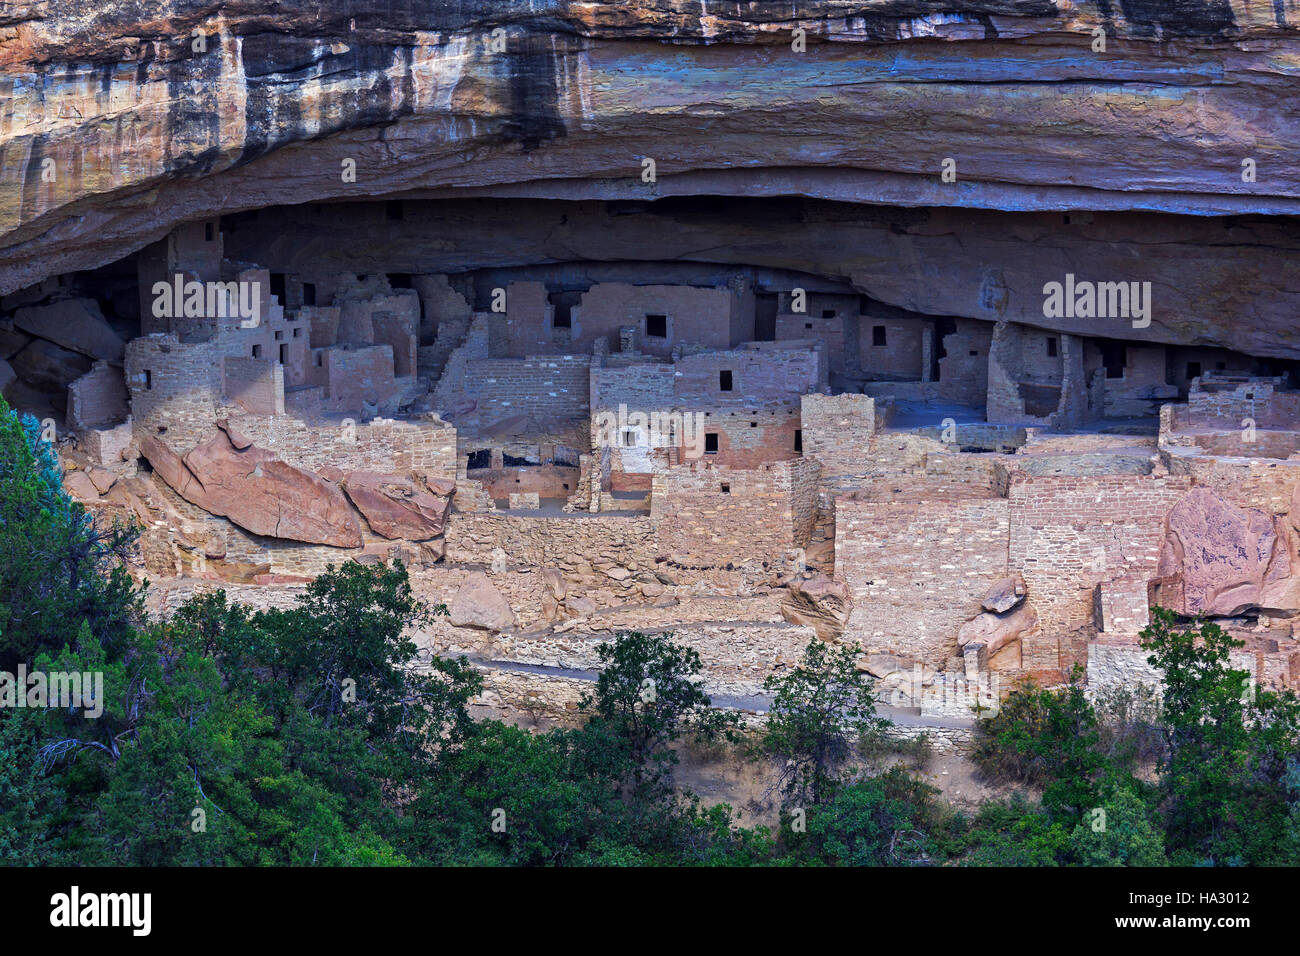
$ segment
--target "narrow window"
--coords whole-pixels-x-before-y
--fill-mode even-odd
[[[211,222],[205,224],[205,241],[210,242],[214,240],[215,231],[214,226]]]
[[[801,454],[803,449],[802,440],[802,430],[795,430],[794,437],[794,451]]]
[[[1058,341],[1056,337],[1046,337],[1046,349],[1048,357],[1056,357],[1058,354]]]
[[[144,370],[144,384],[145,390],[152,390],[152,376],[150,370]]]
[[[882,325],[873,326],[873,347],[883,347],[887,345],[886,327]]]
[[[281,344],[279,348],[279,363],[283,365],[288,363],[288,344]]]
[[[710,432],[705,434],[705,454],[718,454],[719,440],[718,433],[714,432]]]
[[[732,372],[729,370],[721,370],[719,374],[719,387],[721,391],[732,391],[733,387]]]
[[[303,304],[307,306],[316,306],[316,287],[314,283],[304,283],[302,287],[303,291]]]
[[[1101,346],[1103,363],[1106,370],[1106,378],[1123,378],[1127,361],[1126,344],[1117,342],[1103,342]]]

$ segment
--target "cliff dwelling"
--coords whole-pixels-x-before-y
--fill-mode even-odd
[[[970,716],[947,688],[1031,675],[1059,685],[1078,664],[1092,690],[1153,679],[1137,639],[1155,605],[1218,621],[1246,643],[1237,662],[1265,687],[1300,684],[1300,254],[1296,170],[1280,161],[1300,130],[1266,47],[1195,48],[1235,82],[1196,84],[1197,108],[1090,100],[1087,93],[1155,82],[1186,96],[1194,81],[1151,40],[1158,25],[1105,18],[1124,57],[1082,59],[1089,38],[1041,9],[932,20],[809,14],[813,52],[794,54],[779,16],[685,18],[656,3],[629,20],[570,8],[512,18],[499,56],[480,43],[498,8],[468,23],[446,5],[397,11],[383,29],[345,4],[269,34],[241,13],[208,21],[177,14],[177,34],[210,27],[205,52],[102,49],[84,32],[32,27],[21,51],[0,38],[0,55],[16,71],[35,54],[64,64],[39,87],[6,79],[0,281],[0,386],[7,401],[48,428],[72,494],[102,520],[133,520],[144,529],[132,564],[158,613],[217,586],[254,607],[282,606],[330,564],[402,562],[421,596],[451,609],[418,636],[428,653],[468,655],[487,675],[483,706],[571,717],[575,677],[592,671],[596,645],[613,630],[672,631],[700,652],[710,693],[751,703],[814,636],[855,645],[890,705],[928,716]],[[1084,90],[1069,106],[1041,80],[1045,68]],[[980,56],[987,76],[943,48],[958,42]],[[1258,120],[1246,94],[1266,98],[1278,118]],[[1260,180],[1242,179],[1242,158],[1260,153]],[[972,115],[1003,131],[994,150]],[[195,96],[193,116],[159,105]],[[1077,4],[1084,27],[1102,14]],[[927,130],[905,122],[924,106]]]

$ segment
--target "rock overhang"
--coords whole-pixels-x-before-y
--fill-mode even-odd
[[[1295,73],[1296,29],[1269,4],[1158,3],[1138,6],[1032,2],[809,3],[792,19],[787,4],[754,3],[717,8],[659,0],[627,4],[554,2],[538,4],[420,2],[262,5],[173,0],[145,19],[129,10],[83,12],[64,2],[14,7],[0,44],[0,81],[10,95],[9,123],[0,135],[0,295],[54,275],[101,266],[161,238],[179,223],[273,205],[399,198],[643,201],[692,196],[803,197],[849,207],[1013,212],[1013,231],[1033,231],[1033,213],[1105,212],[1225,218],[1230,240],[1195,239],[1205,258],[1241,264],[1241,248],[1255,243],[1264,263],[1199,300],[1213,311],[1272,294],[1261,278],[1289,256],[1293,242],[1283,219],[1267,220],[1263,243],[1241,216],[1285,217],[1300,209],[1300,169],[1284,160],[1300,136],[1288,94]],[[905,258],[910,250],[883,245],[858,261],[834,262],[832,273],[898,307],[992,319],[976,302],[932,302],[917,274],[892,280],[882,258]],[[1212,323],[1152,340],[1224,344],[1236,334]],[[1255,335],[1256,354],[1299,356],[1272,328]],[[1042,246],[1064,274],[1075,252],[1049,241]],[[1126,257],[1161,251],[1123,238],[1114,244]],[[939,168],[946,157],[956,161],[957,182],[943,182]],[[805,52],[790,48],[795,29],[808,31]],[[1243,181],[1242,160],[1257,162],[1255,182]],[[655,182],[641,179],[646,156],[656,161]],[[1094,50],[1096,28],[1109,38],[1105,53]],[[353,182],[339,173],[349,160],[357,167]],[[1294,312],[1282,292],[1276,313]],[[1273,326],[1246,313],[1246,326]]]

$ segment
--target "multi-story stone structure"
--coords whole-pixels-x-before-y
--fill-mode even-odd
[[[411,274],[376,272],[372,260],[342,272],[281,255],[273,237],[240,240],[238,260],[229,258],[221,220],[188,224],[138,254],[119,275],[75,275],[15,311],[5,335],[46,348],[46,361],[18,362],[7,392],[21,405],[42,396],[75,443],[63,444],[72,491],[103,513],[134,517],[143,527],[138,570],[156,582],[161,601],[221,582],[254,602],[275,603],[285,588],[345,559],[404,561],[423,595],[457,609],[421,637],[435,650],[468,650],[487,660],[582,669],[593,665],[595,642],[613,626],[677,630],[701,651],[714,689],[752,695],[815,634],[856,644],[892,699],[951,715],[943,689],[1032,674],[1056,682],[1081,664],[1094,688],[1143,676],[1137,637],[1155,603],[1214,617],[1248,642],[1239,659],[1261,683],[1300,684],[1300,396],[1292,370],[1241,353],[1125,340],[1118,326],[1078,335],[1002,319],[934,318],[754,269],[722,270],[677,282],[668,268],[625,266],[588,282],[563,269]],[[52,347],[75,353],[64,380],[52,372]]]

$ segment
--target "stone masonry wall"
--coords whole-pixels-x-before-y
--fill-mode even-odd
[[[875,400],[868,395],[845,393],[840,395],[806,394],[801,398],[801,421],[803,454],[820,462],[824,476],[851,474],[861,471],[870,453],[877,427]]]
[[[918,499],[909,495],[900,500],[874,501],[842,496],[836,502],[835,531],[835,576],[849,587],[855,601],[846,636],[869,649],[940,667],[955,653],[957,630],[980,611],[980,602],[990,585],[1007,574],[1009,529],[1008,501],[992,496]]]
[[[658,522],[661,545],[669,557],[690,565],[758,564],[781,560],[785,551],[806,547],[816,513],[815,484],[819,466],[808,458],[766,464],[758,469],[733,469],[706,462],[692,462],[657,470],[652,485],[652,520]]]
[[[1022,572],[1044,631],[1050,635],[1088,625],[1094,616],[1093,590],[1097,584],[1119,577],[1155,572],[1164,535],[1164,520],[1171,507],[1191,486],[1187,478],[1142,476],[1032,477],[1013,476],[1009,496],[1011,570]]]

